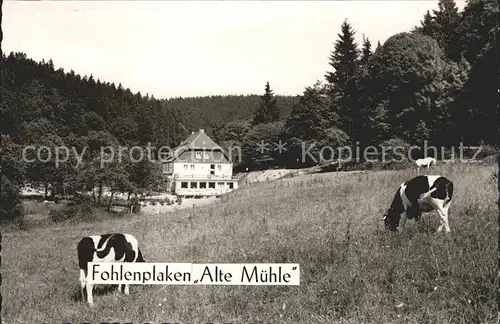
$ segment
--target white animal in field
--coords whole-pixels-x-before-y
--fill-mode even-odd
[[[401,184],[397,191],[389,208],[383,218],[386,228],[392,231],[403,230],[406,220],[411,219],[419,220],[423,212],[430,212],[435,210],[439,216],[442,224],[438,227],[437,232],[441,232],[443,227],[448,234],[451,230],[448,221],[448,212],[453,194],[454,187],[453,182],[443,176],[435,175],[420,175]]]
[[[87,278],[89,271],[88,266],[88,262],[145,262],[138,245],[137,239],[133,236],[129,234],[112,233],[114,234],[107,234],[88,236],[81,239],[77,246],[78,257],[80,272],[81,293],[84,300],[86,289],[87,301],[91,306],[93,303],[93,284],[87,282]],[[129,294],[129,285],[125,283],[123,292],[127,295]],[[121,291],[122,285],[118,285],[118,290]]]
[[[417,172],[419,172],[421,167],[427,167],[427,169],[428,171],[430,167],[433,163],[434,165],[438,162],[437,161],[435,158],[431,157],[425,157],[427,158],[417,159],[415,162],[417,166]]]

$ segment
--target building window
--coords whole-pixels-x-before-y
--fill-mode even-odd
[[[217,165],[218,170],[221,171],[222,169],[222,165],[218,164],[220,165]]]
[[[228,184],[229,189],[233,189],[233,184],[234,183],[230,182]]]
[[[208,152],[205,151],[204,154],[204,159],[209,159],[209,155]]]
[[[184,164],[183,167],[184,170],[188,170],[188,165],[186,164]]]
[[[192,171],[193,170],[195,169],[195,165],[193,164],[190,165]]]
[[[207,183],[205,182],[200,182],[200,189],[206,189],[207,187]]]
[[[196,159],[201,159],[201,152],[197,152],[199,151],[195,152],[196,156]]]
[[[215,189],[215,182],[209,182],[209,188]]]
[[[171,152],[160,152],[159,155],[159,159],[161,160],[165,160],[171,157],[172,156]]]
[[[197,188],[197,182],[190,182],[190,188]]]
[[[224,182],[218,182],[218,188],[220,189],[224,189]]]
[[[188,188],[188,182],[181,182],[181,188]]]

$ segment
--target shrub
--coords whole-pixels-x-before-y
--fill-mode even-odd
[[[2,175],[0,181],[0,220],[13,220],[17,219],[22,218],[23,214],[23,210],[20,199],[19,191],[18,187],[11,182],[6,176]]]
[[[402,162],[402,160],[407,160],[410,156],[410,151],[411,145],[407,142],[400,138],[393,138],[388,140],[381,142],[379,146],[382,150],[383,154],[381,154],[381,158],[383,155],[383,162],[391,162],[393,161]],[[412,156],[416,154],[414,152],[411,157],[412,159],[419,158],[419,156]],[[414,151],[420,153],[419,149]],[[399,154],[394,154],[397,152]]]
[[[51,204],[47,204],[42,202],[31,200],[22,203],[23,209],[23,213],[25,216],[28,215],[46,215],[53,209]]]
[[[51,211],[50,210],[49,217],[52,221],[56,223],[68,220],[73,218],[77,215],[78,207],[74,206],[70,206],[59,209],[55,209]]]
[[[482,145],[480,151],[476,157],[476,159],[481,160],[485,159],[487,157],[491,156],[496,157],[497,154],[499,154],[499,150],[493,146],[489,145]]]
[[[136,197],[132,197],[130,200],[130,202],[129,209],[131,205],[132,207],[132,213],[136,213],[140,212],[141,208],[141,204],[140,206],[139,201]]]

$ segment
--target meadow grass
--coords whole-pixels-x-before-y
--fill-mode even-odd
[[[395,233],[384,231],[382,217],[400,184],[415,175],[415,170],[307,175],[254,185],[232,192],[224,199],[213,205],[161,215],[140,216],[78,224],[65,224],[4,234],[2,257],[2,317],[5,323],[110,322],[246,323],[258,321],[272,323],[493,323],[497,317],[498,259],[497,192],[494,166],[468,165],[438,165],[431,173],[448,176],[456,185],[450,212],[451,235],[435,232],[440,222],[435,212],[424,215],[419,225],[409,220],[403,233]],[[76,244],[82,236],[108,232],[127,232],[137,237],[145,258],[150,262],[241,263],[299,263],[301,268],[301,286],[170,286],[164,285],[130,286],[130,296],[118,295],[114,292],[94,297],[95,306],[91,308],[77,298],[79,290]]]

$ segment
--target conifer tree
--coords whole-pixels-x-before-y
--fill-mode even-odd
[[[432,16],[431,15],[429,10],[428,9],[425,15],[424,14],[424,19],[420,22],[421,26],[416,28],[416,31],[428,36],[432,37],[434,36],[435,28],[435,24]]]
[[[355,32],[347,20],[344,20],[341,26],[341,32],[338,36],[338,40],[335,42],[334,49],[330,57],[330,66],[334,68],[334,72],[327,72],[325,77],[329,85],[333,105],[338,111],[341,121],[340,127],[351,137],[355,137],[356,130],[352,123],[359,117],[359,107],[357,104],[358,89],[357,84],[357,75],[360,53],[358,49],[358,45],[355,41]]]
[[[434,22],[436,30],[435,34],[430,36],[436,39],[441,48],[443,48],[447,57],[455,61],[460,60],[461,55],[461,51],[457,29],[460,17],[458,11],[455,0],[439,0],[438,6],[439,10],[433,10],[434,16],[433,22]]]
[[[341,33],[338,35],[339,39],[335,42],[334,49],[330,56],[330,65],[335,71],[326,73],[325,78],[330,85],[336,85],[339,89],[344,89],[349,80],[354,76],[359,56],[358,44],[355,41],[355,32],[349,23],[346,18],[341,26]]]
[[[277,102],[272,90],[270,88],[269,82],[267,82],[265,88],[265,92],[263,96],[261,96],[261,103],[259,108],[256,112],[253,121],[254,124],[268,123],[278,121],[280,116],[280,113],[277,106]]]
[[[361,59],[360,60],[362,65],[366,66],[368,62],[368,60],[372,53],[371,50],[371,43],[369,39],[364,37],[366,36],[363,33],[363,43]]]

